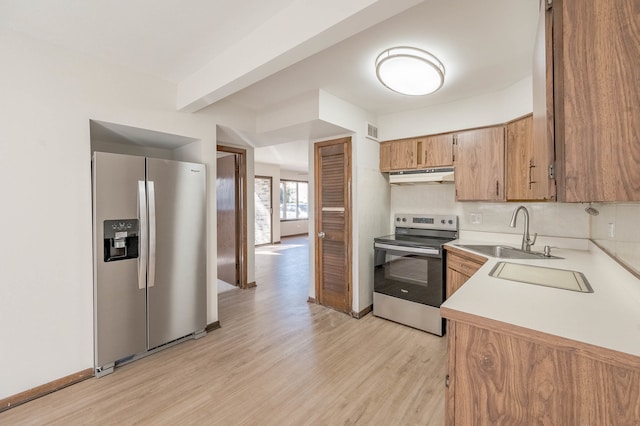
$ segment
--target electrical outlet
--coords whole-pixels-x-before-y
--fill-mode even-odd
[[[471,222],[472,224],[476,224],[477,225],[482,224],[482,214],[480,213],[472,213],[470,214]]]
[[[615,224],[613,223],[608,223],[608,236],[611,238],[615,238]]]

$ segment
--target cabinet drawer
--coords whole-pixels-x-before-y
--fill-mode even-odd
[[[447,267],[469,276],[473,275],[484,263],[481,263],[473,259],[464,257],[452,252],[448,252],[447,259]]]

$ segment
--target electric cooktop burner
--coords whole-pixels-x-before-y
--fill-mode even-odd
[[[440,248],[444,244],[458,238],[458,218],[454,215],[407,214],[396,214],[394,219],[395,227],[395,234],[381,237],[375,238],[375,242],[392,244],[401,246],[426,247]]]

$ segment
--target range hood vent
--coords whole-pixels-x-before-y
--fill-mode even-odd
[[[402,184],[425,183],[435,183],[454,182],[454,167],[448,167],[446,168],[436,168],[417,170],[413,170],[393,172],[389,172],[389,182],[392,184]]]

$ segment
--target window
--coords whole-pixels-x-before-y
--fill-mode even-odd
[[[304,182],[281,180],[280,185],[280,220],[291,220],[308,219],[308,183]]]

